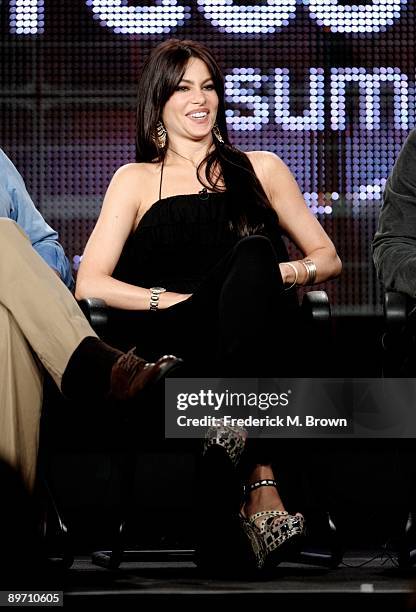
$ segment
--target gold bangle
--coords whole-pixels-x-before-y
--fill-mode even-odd
[[[306,258],[306,259],[301,260],[301,262],[304,266],[306,270],[307,274],[307,276],[306,280],[304,284],[306,285],[310,285],[314,284],[316,277],[317,269],[315,264],[310,258]]]
[[[287,287],[285,287],[285,291],[287,291],[291,289],[296,286],[298,279],[298,271],[295,265],[289,262],[283,262],[284,264],[290,267],[294,270],[295,276],[295,278],[293,282]]]

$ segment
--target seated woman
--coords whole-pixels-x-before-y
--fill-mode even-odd
[[[231,145],[228,138],[225,114],[223,76],[210,51],[199,43],[172,39],[157,45],[145,63],[139,80],[137,104],[136,163],[125,165],[116,172],[107,191],[100,216],[86,247],[77,280],[76,293],[77,298],[92,296],[103,298],[110,306],[123,310],[124,325],[130,336],[137,334],[138,350],[149,358],[162,349],[182,357],[189,373],[202,376],[281,376],[292,364],[290,352],[296,345],[297,314],[296,285],[319,283],[340,273],[341,264],[331,240],[307,208],[297,185],[286,165],[274,154],[261,151],[244,153]],[[242,526],[253,544],[257,565],[262,566],[284,541],[303,532],[303,516],[288,514],[279,495],[269,459],[263,454],[254,459],[247,475],[248,491],[241,512]],[[282,236],[284,232],[306,256],[301,260],[290,262]],[[210,439],[226,445],[240,435],[243,448],[244,434],[231,429]]]

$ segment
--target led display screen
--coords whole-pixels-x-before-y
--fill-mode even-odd
[[[345,266],[341,278],[325,285],[336,313],[343,314],[380,312],[380,289],[372,264],[370,246],[378,219],[383,186],[407,134],[415,124],[415,61],[414,42],[415,10],[413,0],[368,0],[362,5],[338,0],[262,0],[254,4],[237,0],[64,0],[12,0],[0,2],[1,60],[1,145],[23,174],[34,200],[50,224],[57,228],[71,260],[81,254],[99,212],[104,193],[114,171],[123,164],[134,160],[135,87],[143,59],[155,44],[169,37],[190,38],[206,43],[216,55],[225,75],[228,126],[233,143],[244,150],[263,149],[278,153],[294,173],[306,201],[334,241]]]

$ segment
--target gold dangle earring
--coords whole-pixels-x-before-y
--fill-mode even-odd
[[[214,136],[220,144],[224,144],[224,141],[218,126],[216,122],[215,123],[212,129],[212,132]]]
[[[156,133],[153,139],[156,145],[159,149],[163,149],[166,147],[167,139],[167,131],[165,127],[162,122],[163,121],[158,121],[157,125],[156,126]]]

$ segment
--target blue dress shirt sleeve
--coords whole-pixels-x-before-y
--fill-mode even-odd
[[[26,189],[23,179],[11,161],[0,148],[0,217],[7,217],[13,219],[25,232],[29,238],[33,247],[48,265],[58,272],[62,280],[69,288],[73,288],[73,279],[69,262],[59,241],[57,232],[50,227],[36,208]]]

